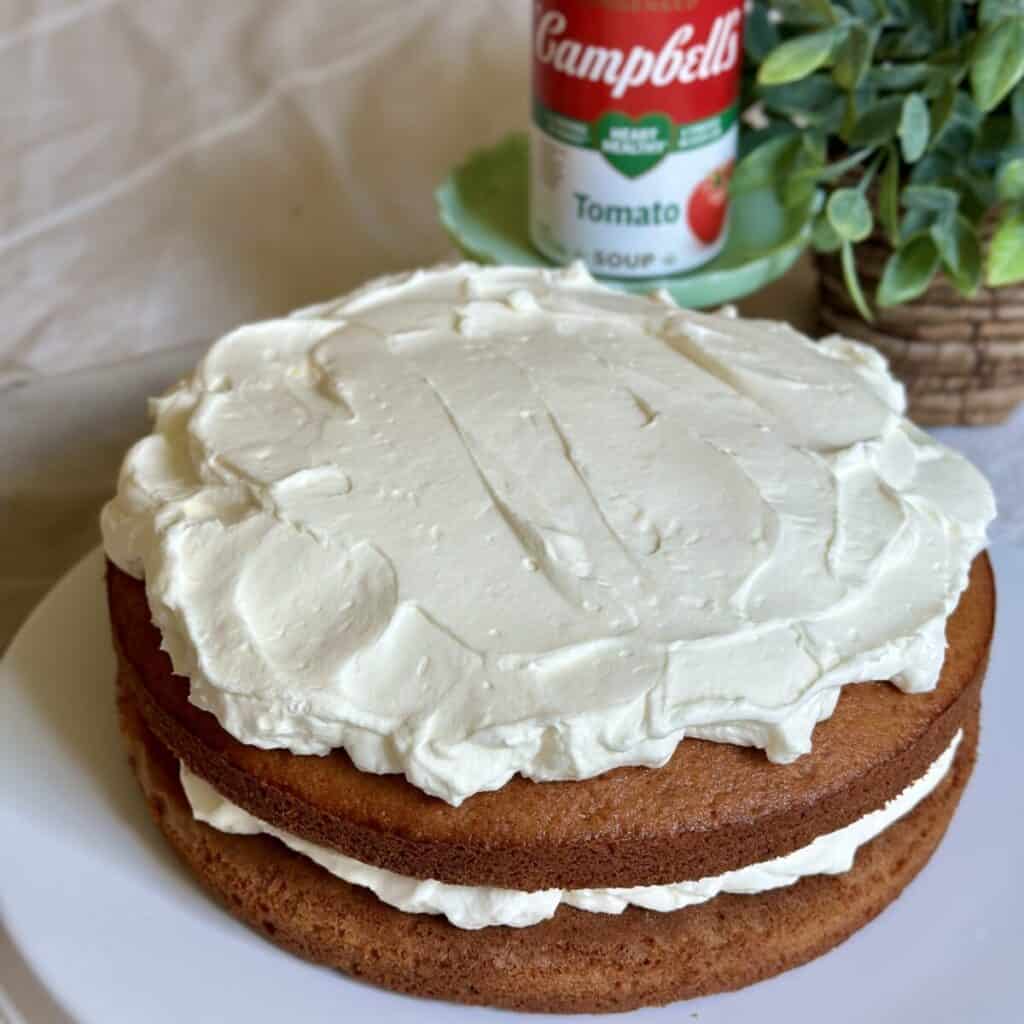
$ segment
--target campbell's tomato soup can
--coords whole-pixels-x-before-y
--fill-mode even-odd
[[[727,189],[737,147],[743,16],[742,0],[535,0],[532,31],[532,109],[530,151],[530,234],[536,248],[555,263],[582,259],[595,274],[611,277],[639,278],[677,274],[712,259],[725,242],[728,212]]]

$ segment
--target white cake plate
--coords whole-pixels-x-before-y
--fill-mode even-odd
[[[114,713],[114,665],[101,582],[102,557],[95,551],[62,580],[29,618],[0,665],[0,916],[0,980],[28,1024],[201,1024],[344,1024],[503,1023],[523,1016],[396,995],[304,963],[250,932],[214,903],[178,863],[150,820],[122,752]],[[624,1023],[785,1024],[947,1024],[1004,1024],[1021,1019],[1021,969],[1024,964],[1024,790],[1022,785],[1024,702],[1024,550],[998,545],[993,551],[999,590],[999,625],[986,689],[979,765],[947,837],[930,864],[893,906],[837,950],[800,969],[739,992],[613,1018]]]

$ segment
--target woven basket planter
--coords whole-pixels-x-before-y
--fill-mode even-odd
[[[874,324],[863,321],[846,292],[838,255],[817,253],[820,288],[819,316],[823,333],[835,332],[872,344],[888,358],[893,371],[906,385],[910,418],[923,425],[992,424],[1004,421],[1024,398],[1024,286],[980,289],[974,299],[963,298],[940,274],[925,293],[912,303],[877,311]],[[883,239],[874,236],[856,248],[857,267],[867,294],[873,294],[890,251]]]

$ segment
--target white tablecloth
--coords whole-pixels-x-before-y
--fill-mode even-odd
[[[4,0],[0,13],[0,377],[72,370],[215,335],[243,320],[269,316],[347,289],[373,274],[437,260],[449,250],[434,214],[432,190],[472,146],[491,142],[524,121],[528,105],[528,0],[76,0]]]

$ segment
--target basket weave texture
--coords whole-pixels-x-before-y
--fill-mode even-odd
[[[894,373],[906,385],[910,418],[923,425],[992,424],[1004,421],[1024,398],[1024,285],[992,289],[982,287],[973,298],[963,298],[945,278],[938,274],[926,292],[913,302],[877,311],[874,324],[863,321],[846,292],[838,255],[816,253],[820,292],[819,316],[822,332],[837,333],[870,343],[887,357]],[[857,267],[868,294],[872,294],[891,251],[883,240],[873,237],[856,248]]]

